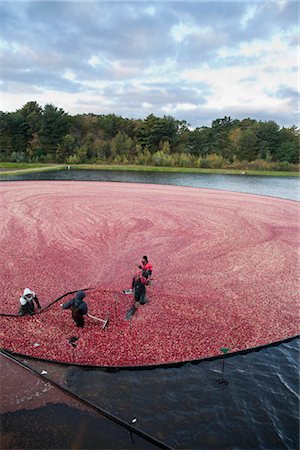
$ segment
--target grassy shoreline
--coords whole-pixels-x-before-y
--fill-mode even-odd
[[[106,164],[101,165],[97,164],[79,164],[75,165],[71,165],[71,170],[92,170],[123,171],[142,171],[149,172],[184,173],[213,174],[235,175],[260,176],[295,177],[300,175],[299,171],[273,171],[251,170],[229,169],[206,169],[198,168],[176,167],[152,166],[128,165],[110,165]],[[39,172],[65,170],[68,168],[68,164],[42,164],[10,163],[2,162],[0,165],[0,177],[5,176],[30,173],[31,172]]]
[[[39,164],[11,163],[0,163],[0,177],[5,176],[23,174],[34,172],[42,172],[53,171],[64,170],[68,167],[64,164],[43,164],[45,165]]]

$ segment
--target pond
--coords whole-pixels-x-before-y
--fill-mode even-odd
[[[224,360],[218,359],[185,364],[175,367],[110,371],[61,365],[21,358],[21,360],[38,371],[47,370],[47,376],[80,397],[128,423],[135,419],[137,428],[163,442],[172,448],[197,450],[204,449],[298,449],[299,435],[299,337],[289,341],[244,354],[232,355]],[[46,448],[51,448],[51,436],[47,436],[44,442]],[[128,448],[125,439],[123,443],[118,442],[118,446],[110,448]],[[88,438],[85,442],[85,448],[90,448]],[[40,420],[39,427],[47,426]]]
[[[79,170],[72,170],[67,170],[51,172],[33,172],[25,174],[5,176],[0,177],[0,181],[35,180],[73,180],[96,181],[123,182],[186,186],[201,188],[217,189],[240,192],[279,197],[295,200],[299,200],[300,184],[300,179],[297,177],[282,177],[260,176],[209,174],[156,172],[134,171]]]
[[[218,359],[173,367],[148,369],[109,371],[60,365],[23,358],[21,360],[38,370],[47,370],[49,377],[79,396],[129,423],[134,419],[137,427],[174,448],[189,449],[256,449],[261,448],[284,449],[297,449],[299,441],[299,337],[259,349],[248,353],[232,355],[224,360]],[[185,174],[177,173],[86,171],[69,171],[35,173],[0,178],[1,181],[49,179],[58,180],[79,180],[166,184],[227,190],[299,200],[299,179],[292,177],[271,177]],[[45,436],[44,448],[51,448],[51,436]],[[40,428],[46,429],[46,423],[40,421]],[[118,442],[118,448],[126,448],[125,440],[123,445]],[[98,448],[104,448],[99,440]],[[86,448],[90,448],[87,437]]]

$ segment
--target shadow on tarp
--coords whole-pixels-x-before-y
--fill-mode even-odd
[[[164,443],[118,418],[110,414],[89,402],[73,394],[52,381],[46,378],[24,364],[17,361],[1,352],[0,356],[2,384],[1,389],[1,448],[10,449],[22,448],[37,449],[65,449],[69,448],[86,449],[144,449],[171,448]]]

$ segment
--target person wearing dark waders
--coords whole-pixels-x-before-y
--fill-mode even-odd
[[[76,324],[77,327],[83,328],[84,326],[84,318],[83,316],[87,314],[88,310],[87,303],[83,300],[86,295],[84,291],[78,290],[74,298],[63,304],[62,303],[62,308],[65,309],[71,309],[73,319]]]
[[[144,272],[140,269],[134,276],[132,280],[132,284],[131,287],[134,295],[134,299],[135,303],[134,304],[128,311],[126,315],[126,319],[131,319],[134,314],[136,311],[139,305],[144,305],[146,302],[146,286],[148,281],[146,277]]]
[[[135,304],[136,308],[139,304],[143,305],[147,302],[145,300],[146,290],[147,278],[142,270],[139,270],[134,276],[132,280],[132,286],[131,286],[134,293]]]
[[[23,294],[20,298],[19,300],[20,304],[19,315],[22,316],[27,315],[31,315],[35,314],[35,303],[37,307],[37,308],[41,310],[41,307],[38,299],[36,295],[33,291],[28,288],[25,288]]]

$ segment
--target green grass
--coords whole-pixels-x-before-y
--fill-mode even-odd
[[[78,164],[76,165],[71,165],[72,170],[87,170],[128,171],[164,172],[167,173],[188,173],[211,174],[241,175],[244,171],[246,175],[277,176],[287,176],[292,177],[299,176],[299,171],[271,171],[253,170],[231,169],[208,169],[198,168],[176,167],[147,166],[133,165],[112,165],[105,164],[101,165],[97,164]],[[23,174],[31,172],[36,172],[62,170],[67,169],[67,164],[62,164],[20,163],[0,162],[0,176],[19,174]],[[5,169],[2,172],[1,169]]]
[[[8,162],[1,162],[0,164],[0,168],[15,169],[22,169],[35,168],[40,167],[53,166],[53,164],[31,163],[26,163]]]
[[[251,170],[229,169],[208,169],[198,168],[176,167],[149,166],[131,165],[113,165],[81,164],[76,165],[71,165],[72,169],[97,170],[108,170],[112,171],[116,170],[125,171],[136,171],[159,172],[186,173],[222,174],[239,175],[244,172],[248,175],[278,176],[299,176],[299,172],[281,171],[273,171]]]
[[[54,171],[66,169],[67,165],[50,164],[32,163],[16,163],[4,162],[0,162],[0,176],[6,176],[19,174],[23,174],[33,172]]]

